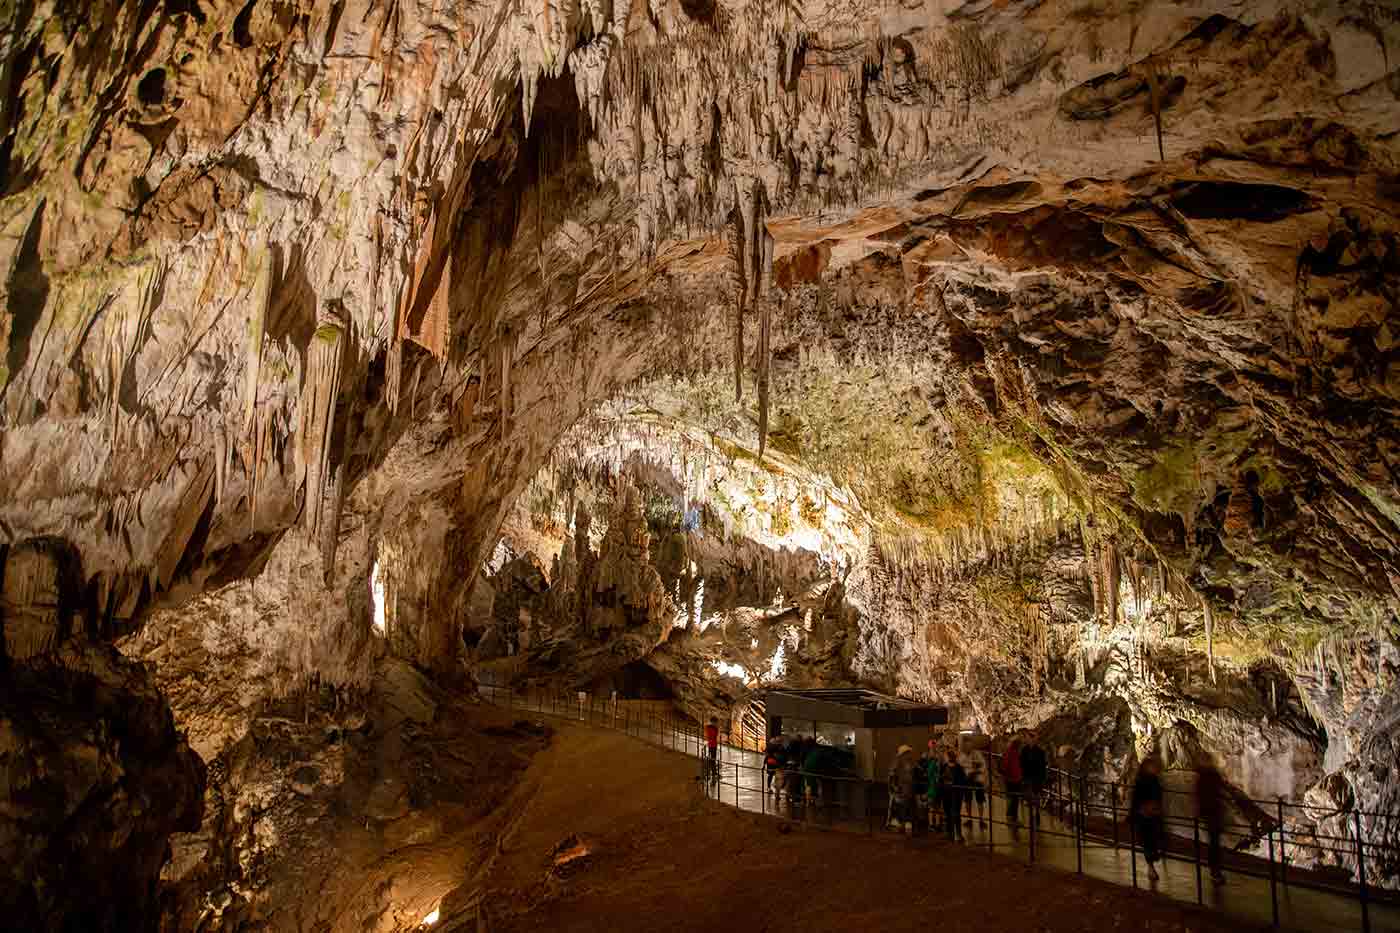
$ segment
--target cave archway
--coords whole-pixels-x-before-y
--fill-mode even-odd
[[[619,699],[634,700],[672,700],[675,695],[671,684],[658,672],[643,660],[635,660],[608,674],[601,676],[590,685],[590,692],[600,696],[611,696],[614,690]]]

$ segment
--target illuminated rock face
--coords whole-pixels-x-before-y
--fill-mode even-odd
[[[4,657],[37,671],[73,636],[45,613],[57,599],[93,645],[133,633],[157,612],[188,613],[212,638],[233,624],[278,694],[317,684],[364,693],[381,647],[450,679],[463,676],[488,591],[475,585],[513,508],[543,465],[569,456],[570,429],[607,398],[678,375],[743,395],[717,436],[826,480],[755,494],[764,518],[732,574],[732,605],[775,617],[767,575],[783,578],[802,622],[776,621],[757,639],[656,662],[693,673],[695,703],[721,699],[711,661],[767,671],[781,641],[790,674],[965,694],[989,726],[1030,721],[1042,692],[1152,666],[1115,657],[1175,610],[1169,648],[1243,671],[1263,645],[1327,729],[1327,763],[1368,808],[1394,799],[1394,784],[1355,778],[1394,749],[1386,703],[1351,698],[1327,677],[1363,656],[1375,693],[1392,697],[1400,556],[1396,363],[1398,22],[1378,6],[1293,15],[1293,5],[1027,4],[548,2],[495,8],[430,2],[159,2],[148,9],[108,0],[18,7],[0,42],[6,98],[0,104],[0,545],[6,547]],[[663,652],[697,574],[650,575],[635,513],[590,567],[577,547],[566,575],[618,596],[616,605],[572,604],[591,632],[631,632],[627,657]],[[36,541],[56,542],[79,574],[56,595]],[[372,634],[368,576],[377,562],[385,579],[386,633]],[[813,578],[782,547],[806,549],[839,566]],[[701,436],[714,427],[683,405],[666,413]],[[991,703],[1012,660],[1021,670],[1007,704]],[[1197,676],[1175,662],[1156,676],[1174,682]]]

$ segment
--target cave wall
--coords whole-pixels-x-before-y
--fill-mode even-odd
[[[1302,677],[1301,647],[1337,635],[1347,651],[1383,659],[1366,670],[1386,697],[1399,582],[1395,352],[1397,73],[1390,65],[1400,26],[1386,11],[1327,4],[1300,16],[1287,4],[1189,4],[828,5],[724,3],[699,20],[682,4],[550,4],[499,11],[422,2],[64,2],[15,4],[0,43],[0,343],[0,537],[17,566],[3,624],[7,664],[50,680],[104,665],[90,655],[166,610],[258,632],[252,670],[353,691],[373,683],[373,567],[393,594],[388,649],[445,677],[465,676],[464,640],[483,602],[475,581],[514,505],[575,424],[601,402],[657,374],[713,375],[724,365],[757,408],[739,423],[759,454],[782,425],[783,374],[862,363],[885,376],[909,364],[919,405],[978,419],[1021,442],[1205,603],[1191,610],[1289,646],[1289,671]],[[900,682],[921,636],[916,618],[849,608],[885,600],[899,552],[864,548],[850,522],[816,548],[839,553],[851,585],[788,592],[823,637],[793,646],[794,675]],[[1347,701],[1327,682],[1309,692],[1348,773],[1374,768],[1391,741],[1386,704]],[[673,626],[639,556],[613,549],[606,592],[642,585],[625,655],[641,657]],[[668,662],[715,698],[711,661],[764,667],[738,637],[713,643],[686,630],[699,647]],[[53,587],[35,587],[33,541],[52,542],[76,570],[57,621],[23,607],[54,602]],[[986,550],[976,530],[938,538],[941,568]],[[724,602],[774,618],[792,607],[749,606],[745,571]],[[763,538],[735,566],[763,565],[776,543],[770,509]],[[1360,802],[1389,799],[1388,783],[1355,780]],[[1004,669],[979,663],[971,676],[1000,683]]]

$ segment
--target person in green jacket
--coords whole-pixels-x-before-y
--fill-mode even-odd
[[[927,772],[927,810],[930,829],[936,831],[941,829],[941,808],[938,799],[941,771],[940,757],[936,744],[932,739],[928,741],[928,753],[924,761]]]

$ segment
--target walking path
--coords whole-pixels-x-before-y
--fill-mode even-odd
[[[1033,844],[1030,830],[1005,825],[1005,799],[998,795],[989,800],[987,825],[964,825],[965,844],[1073,873],[1082,864],[1084,874],[1121,885],[1145,888],[1179,901],[1195,903],[1236,917],[1252,926],[1267,927],[1273,919],[1272,892],[1277,894],[1279,926],[1289,930],[1346,933],[1365,930],[1361,902],[1343,894],[1286,884],[1271,885],[1270,880],[1227,869],[1227,884],[1215,887],[1206,875],[1199,882],[1196,864],[1171,859],[1160,864],[1161,880],[1148,884],[1145,861],[1125,844],[1115,847],[1112,841],[1087,837],[1077,845],[1073,827],[1045,811]],[[699,759],[704,751],[704,739],[649,711],[634,718],[626,700],[588,706],[509,695],[504,689],[482,686],[483,695],[502,705],[619,729],[643,741]],[[801,807],[782,806],[768,790],[760,752],[725,746],[720,748],[720,784],[710,793],[722,802],[746,811],[801,819]],[[1400,933],[1400,905],[1373,902],[1368,907],[1371,933]],[[859,821],[832,819],[830,828],[840,831],[883,831],[883,803],[880,812]]]

